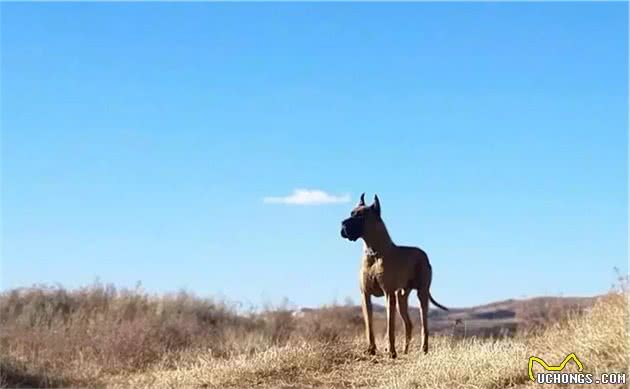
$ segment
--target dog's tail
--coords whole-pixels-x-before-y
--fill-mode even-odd
[[[432,303],[439,308],[446,311],[449,311],[449,309],[440,304],[434,299],[430,293],[429,294],[429,298]]]

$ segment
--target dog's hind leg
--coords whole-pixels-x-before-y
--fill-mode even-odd
[[[409,289],[405,289],[403,290],[398,290],[396,295],[397,299],[398,310],[404,324],[405,334],[405,340],[404,353],[407,354],[409,349],[410,342],[412,337],[412,330],[413,326],[409,316],[408,309],[408,299]]]
[[[428,352],[428,340],[429,336],[428,323],[428,312],[429,296],[429,292],[428,288],[422,288],[418,290],[418,296],[420,304],[420,316],[422,324],[422,349],[425,354]]]

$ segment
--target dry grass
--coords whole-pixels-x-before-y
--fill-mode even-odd
[[[551,363],[559,363],[569,352],[575,352],[585,365],[585,370],[595,373],[628,371],[628,291],[609,293],[583,314],[564,318],[537,331],[501,339],[456,338],[447,336],[432,336],[430,354],[424,355],[415,350],[394,360],[386,358],[382,341],[376,358],[363,354],[362,323],[339,307],[328,307],[304,320],[296,320],[287,309],[270,309],[259,315],[237,313],[231,305],[198,298],[184,293],[159,298],[146,295],[139,290],[119,291],[109,286],[95,285],[79,291],[69,292],[59,288],[36,288],[6,293],[0,297],[0,375],[5,386],[205,387],[219,388],[230,387],[318,387],[447,388],[498,388],[528,386],[527,362],[530,355],[536,355]]]
[[[352,322],[335,316],[339,307],[328,307],[308,321],[297,321],[284,307],[270,307],[261,314],[237,312],[234,305],[196,297],[184,292],[159,297],[146,294],[141,289],[119,290],[110,285],[97,284],[72,292],[59,287],[35,287],[7,292],[0,295],[0,383],[11,386],[42,386],[93,385],[106,382],[109,377],[145,370],[155,366],[170,368],[181,362],[183,356],[200,355],[219,360],[254,355],[306,339],[310,341],[331,342],[343,337],[353,336],[357,331]]]
[[[528,336],[487,341],[472,339],[454,343],[450,343],[444,340],[436,345],[429,357],[419,357],[413,362],[395,372],[382,386],[400,388],[502,388],[529,384],[527,374],[527,363],[530,356],[534,355],[552,364],[559,364],[570,352],[575,352],[585,365],[585,372],[601,373],[606,372],[628,372],[629,354],[627,333],[628,327],[628,294],[610,294],[596,303],[594,307],[583,315],[569,318]],[[535,372],[540,372],[536,366]]]

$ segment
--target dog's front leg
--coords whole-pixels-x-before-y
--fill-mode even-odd
[[[395,320],[396,300],[395,291],[390,293],[386,293],[387,305],[386,309],[387,317],[387,329],[389,345],[389,356],[392,358],[396,358],[397,354],[395,348]]]
[[[368,292],[363,292],[362,299],[362,308],[364,320],[365,328],[366,338],[369,344],[367,352],[371,355],[374,355],[376,352],[376,348],[374,336],[373,332],[372,307],[371,298]]]

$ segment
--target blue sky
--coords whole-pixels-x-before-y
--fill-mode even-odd
[[[140,281],[151,293],[184,290],[257,305],[287,298],[297,305],[315,305],[357,297],[361,245],[340,239],[339,226],[362,191],[379,194],[385,222],[396,243],[419,245],[429,254],[434,270],[433,295],[446,306],[464,306],[508,298],[553,294],[590,295],[605,292],[614,280],[613,266],[627,272],[628,11],[625,3],[482,3],[316,4],[137,3],[99,4],[2,3],[2,289],[52,282],[75,288],[99,279],[126,287]],[[324,193],[301,192],[294,202],[281,200],[298,189],[318,190]],[[324,204],[300,204],[314,199]]]

